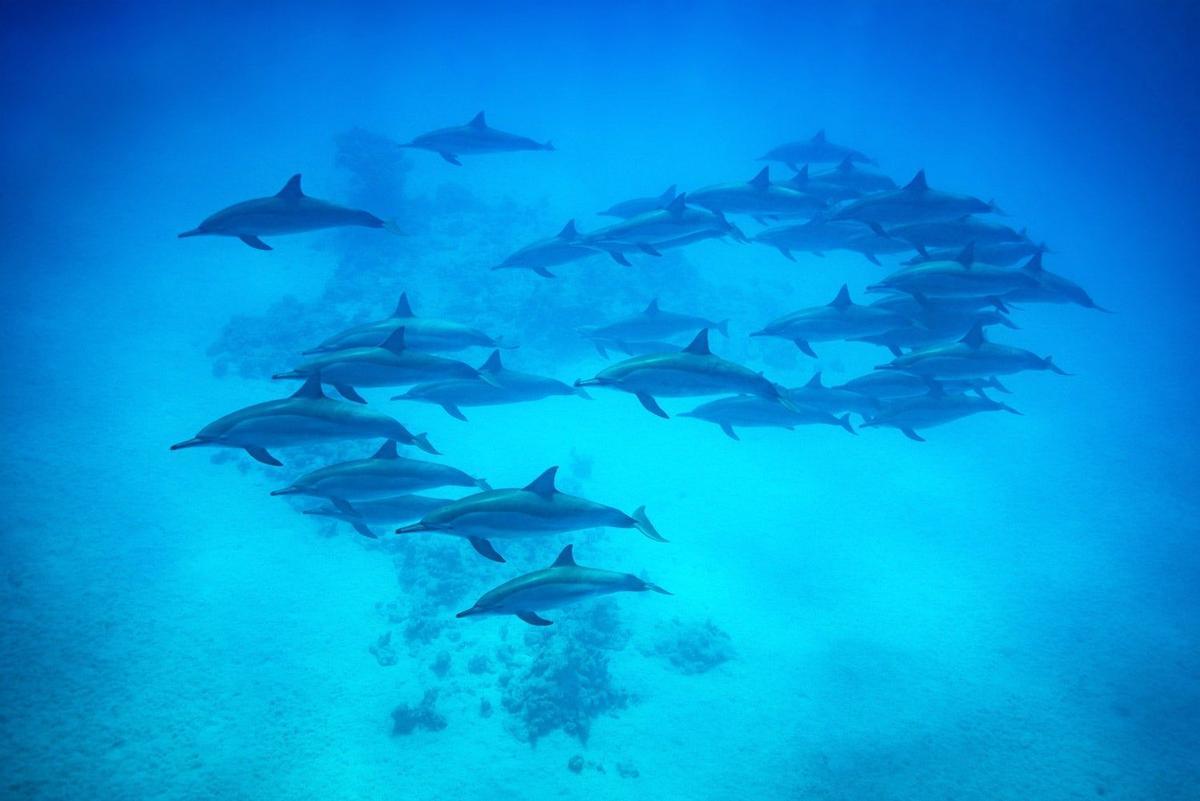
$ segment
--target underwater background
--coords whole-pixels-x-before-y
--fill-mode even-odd
[[[1200,793],[1200,549],[1197,540],[1196,222],[1200,220],[1196,4],[1183,2],[401,4],[0,4],[3,395],[0,620],[0,798],[387,798],[1195,799]],[[416,313],[463,321],[519,342],[504,363],[571,382],[607,365],[575,329],[637,312],[649,302],[731,323],[712,349],[794,387],[820,368],[830,384],[870,371],[887,353],[869,344],[824,343],[815,362],[787,343],[746,336],[788,310],[829,302],[843,282],[855,297],[886,271],[851,253],[785,258],[765,246],[709,240],[622,267],[601,254],[556,269],[557,279],[491,267],[520,247],[627,198],[752,177],[765,149],[821,130],[873,156],[901,184],[923,167],[932,185],[993,199],[1049,248],[1045,265],[1081,283],[1112,316],[1071,305],[1025,305],[994,338],[1054,356],[1072,377],[1030,372],[1005,379],[1023,416],[979,415],[929,431],[919,444],[890,429],[746,429],[737,443],[702,421],[651,417],[628,395],[613,392],[470,410],[470,423],[375,392],[370,401],[435,441],[444,461],[509,488],[560,464],[559,487],[629,510],[644,503],[669,545],[613,529],[514,544],[498,566],[449,537],[367,538],[268,493],[317,465],[369,455],[377,442],[290,449],[277,469],[232,450],[167,451],[217,415],[290,392],[269,376],[347,325],[387,316],[405,290]],[[547,629],[506,617],[458,620],[453,615],[502,580],[545,565],[569,541],[582,563],[645,576],[675,595],[618,595],[557,611]],[[274,192],[298,172],[307,191],[395,219],[404,235],[350,228],[273,239],[270,254],[222,237],[175,239],[213,209]],[[557,152],[476,156],[457,168],[430,153],[394,147],[425,130],[464,123],[483,108],[494,126],[553,140]]]

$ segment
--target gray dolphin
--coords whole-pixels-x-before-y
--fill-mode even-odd
[[[634,356],[656,354],[669,352],[683,347],[682,343],[659,340],[632,340],[587,336],[601,358],[610,359],[609,349],[615,350],[628,356]]]
[[[644,507],[638,507],[630,516],[614,508],[560,492],[555,485],[556,467],[550,467],[524,488],[501,489],[482,492],[454,501],[429,513],[417,523],[399,528],[396,533],[435,532],[466,538],[478,553],[496,562],[506,561],[491,544],[490,540],[554,534],[599,527],[635,528],[648,538],[658,542],[665,542],[647,518]]]
[[[573,218],[553,237],[537,241],[519,249],[507,257],[498,265],[494,266],[492,270],[509,269],[528,269],[545,278],[555,278],[549,268],[579,260],[606,251],[589,245],[577,229]]]
[[[479,378],[479,372],[463,362],[407,348],[405,344],[406,327],[397,327],[379,346],[353,348],[320,354],[289,371],[278,373],[272,376],[275,380],[304,379],[317,375],[323,383],[333,386],[344,398],[360,403],[367,402],[356,392],[356,387],[391,387],[443,379],[466,378]]]
[[[878,411],[880,404],[876,398],[840,388],[828,387],[823,384],[822,371],[817,371],[804,386],[788,389],[786,394],[797,407],[817,410],[833,415],[839,415],[846,412],[853,412],[866,417]]]
[[[534,571],[511,580],[484,594],[472,607],[457,614],[457,618],[486,615],[514,615],[532,626],[547,626],[553,623],[540,616],[537,612],[562,607],[588,598],[620,592],[637,592],[650,591],[667,595],[673,594],[663,588],[632,575],[580,566],[574,561],[572,545],[566,545],[549,568]]]
[[[786,258],[795,261],[792,250],[806,252],[822,257],[829,251],[845,250],[859,253],[876,265],[880,264],[878,256],[912,250],[908,242],[892,237],[882,236],[858,223],[851,221],[831,221],[820,217],[801,223],[776,226],[765,229],[754,236],[752,240],[777,248]]]
[[[438,153],[443,159],[457,166],[462,166],[457,156],[504,152],[527,151],[554,151],[555,147],[549,141],[541,143],[529,138],[501,131],[487,125],[484,112],[480,111],[467,124],[435,130],[418,136],[400,147],[426,150]]]
[[[172,445],[171,450],[205,446],[241,448],[258,461],[275,466],[283,464],[269,453],[268,448],[300,445],[312,442],[380,438],[418,447],[430,453],[438,454],[424,434],[413,435],[402,424],[390,417],[360,405],[333,400],[323,394],[319,376],[313,375],[291,397],[256,404],[224,416],[204,427],[194,438]]]
[[[763,161],[778,161],[788,164],[794,171],[799,163],[823,163],[840,162],[848,159],[854,162],[876,163],[876,161],[857,150],[830,142],[822,128],[811,139],[794,141],[774,147],[758,160]]]
[[[656,196],[635,198],[617,203],[606,210],[597,213],[602,216],[610,216],[625,219],[664,207],[670,203],[677,194],[676,185],[672,184],[662,193]]]
[[[952,219],[916,222],[887,228],[877,227],[877,233],[905,240],[920,250],[931,247],[952,247],[961,248],[971,243],[976,247],[1013,243],[1022,243],[1027,246],[1033,246],[1025,230],[1017,231],[1010,226],[979,219],[971,214]],[[986,262],[978,253],[977,258]]]
[[[991,389],[1007,394],[1012,393],[994,376],[983,379],[937,379],[897,370],[885,370],[870,373],[854,378],[834,388],[864,395],[882,401],[921,396],[926,395],[934,384],[940,385],[948,393],[959,393],[972,391],[985,398],[984,390]]]
[[[984,396],[960,394],[946,394],[935,384],[933,389],[924,395],[896,400],[889,403],[875,416],[863,422],[861,427],[890,427],[898,429],[910,439],[921,442],[925,441],[915,430],[940,425],[974,414],[986,411],[1005,411],[1018,415],[1022,414],[1006,404],[992,400]]]
[[[927,262],[903,267],[868,287],[867,292],[902,292],[931,299],[952,298],[999,298],[1022,289],[1031,288],[1037,285],[1036,279],[1027,272],[981,263],[975,260],[973,244],[968,244],[953,261]]]
[[[1026,238],[1021,240],[990,243],[975,243],[975,259],[984,263],[1002,266],[1009,266],[1024,258],[1049,251],[1046,243],[1036,243]],[[942,261],[953,260],[961,250],[961,246],[956,248],[933,249],[918,248],[918,254],[903,262],[905,266],[932,261]],[[1022,229],[1021,234],[1027,236]]]
[[[811,195],[822,200],[827,204],[831,204],[857,198],[864,193],[860,190],[843,183],[829,182],[822,181],[820,176],[811,176],[808,169],[809,165],[805,164],[792,177],[782,184],[785,187]]]
[[[369,500],[351,502],[342,498],[331,498],[329,504],[304,510],[302,514],[333,518],[348,523],[362,536],[377,540],[378,536],[371,528],[371,524],[394,527],[399,524],[418,519],[423,515],[449,502],[449,499],[417,495],[402,495]]]
[[[290,178],[283,188],[274,196],[253,199],[232,205],[209,216],[194,229],[178,234],[179,238],[206,235],[235,236],[251,247],[262,250],[273,250],[259,237],[299,233],[335,227],[352,226],[396,229],[393,225],[366,211],[345,207],[306,196],[301,189],[301,174],[296,174]]]
[[[719,331],[723,336],[728,337],[728,320],[714,321],[701,317],[662,310],[656,297],[640,312],[603,325],[595,326],[581,326],[576,330],[586,339],[617,342],[650,340],[661,337],[668,337],[685,331],[692,332],[702,328],[710,328]]]
[[[705,238],[731,236],[740,241],[748,241],[738,228],[730,223],[721,213],[688,206],[686,193],[677,195],[666,207],[644,213],[599,229],[581,238],[581,244],[608,252],[613,259],[624,265],[630,264],[624,254],[639,250],[653,256],[660,255],[660,248],[690,243]]]
[[[683,397],[736,393],[752,394],[791,408],[791,404],[777,386],[755,371],[712,354],[708,340],[708,329],[702,329],[688,346],[679,351],[633,357],[606,368],[593,378],[577,380],[575,386],[603,386],[634,394],[647,411],[664,418],[669,417],[657,402],[654,396]]]
[[[878,334],[910,324],[909,318],[893,311],[852,303],[847,286],[843,285],[834,300],[826,305],[802,309],[779,318],[769,323],[760,331],[751,333],[751,337],[768,336],[791,340],[805,354],[816,359],[816,354],[810,345],[811,341],[836,341]]]
[[[301,495],[357,501],[415,492],[420,490],[449,486],[491,489],[485,479],[473,477],[463,471],[447,465],[398,456],[396,440],[388,439],[371,458],[353,460],[325,466],[302,475],[286,487],[272,491],[271,496]]]
[[[1111,313],[1109,309],[1099,306],[1081,286],[1064,277],[1044,269],[1042,262],[1042,254],[1038,251],[1020,270],[1034,279],[1034,285],[1024,287],[1008,293],[1003,297],[1007,300],[1022,302],[1073,303],[1086,308],[1095,309],[1102,312]]]
[[[814,175],[812,180],[827,184],[831,184],[845,187],[866,194],[883,191],[888,191],[896,188],[896,184],[890,177],[871,170],[865,170],[855,164],[854,158],[846,157],[832,170]]]
[[[411,388],[404,394],[394,396],[392,400],[414,401],[432,403],[440,406],[453,417],[467,422],[467,418],[460,408],[464,406],[486,406],[536,401],[547,397],[572,395],[589,398],[586,391],[549,377],[508,369],[503,365],[499,351],[494,351],[479,369],[480,379],[454,379],[421,384]]]
[[[879,370],[899,370],[940,379],[956,379],[985,378],[1031,370],[1048,370],[1061,375],[1071,375],[1055,365],[1050,355],[1044,358],[1024,349],[988,342],[981,325],[977,324],[959,342],[915,351],[895,359],[891,363],[877,366]]]
[[[513,348],[518,346],[504,342],[501,337],[493,337],[478,329],[453,321],[415,316],[406,293],[402,293],[395,309],[390,317],[356,326],[334,335],[315,348],[305,351],[303,355],[309,355],[353,348],[376,346],[385,340],[397,329],[403,327],[405,348],[414,350],[432,352],[448,352],[462,350],[470,347]]]
[[[789,407],[751,395],[740,395],[718,399],[705,403],[688,412],[680,413],[680,417],[689,417],[716,423],[727,436],[735,440],[740,439],[736,432],[735,427],[776,427],[791,430],[797,425],[814,424],[826,424],[839,426],[852,434],[856,433],[850,423],[850,417],[848,413],[839,418],[824,410],[794,404]]]
[[[907,185],[900,189],[875,193],[852,201],[832,213],[831,220],[856,220],[865,224],[896,225],[926,221],[947,220],[977,213],[1001,213],[993,202],[985,202],[974,197],[930,189],[926,181],[925,172],[921,169]]]
[[[874,335],[853,338],[853,341],[865,342],[885,347],[895,356],[902,356],[902,348],[918,349],[959,339],[977,323],[985,327],[999,325],[1013,329],[1020,328],[1004,314],[994,309],[985,309],[963,312],[938,310],[932,303],[930,311],[913,317],[921,325],[909,325]]]
[[[692,205],[723,213],[744,213],[760,219],[785,216],[812,216],[827,208],[829,202],[815,194],[800,191],[787,185],[771,183],[769,167],[763,167],[751,180],[726,183],[706,187],[687,193],[687,202]]]

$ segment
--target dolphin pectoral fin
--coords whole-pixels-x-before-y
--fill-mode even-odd
[[[903,352],[899,346],[893,344],[885,346],[893,356],[898,358],[903,356]]]
[[[595,349],[600,357],[607,360],[609,356],[606,350],[602,344],[598,341],[594,340],[593,343]]]
[[[356,403],[365,404],[367,403],[366,399],[361,396],[353,387],[345,384],[333,384],[335,390],[345,399]]]
[[[249,446],[244,449],[251,457],[260,462],[272,466],[282,466],[282,463],[268,452],[265,448]]]
[[[506,561],[494,548],[488,540],[477,537],[471,537],[467,539],[471,545],[479,554],[492,561],[503,563]]]
[[[863,255],[873,264],[877,266],[883,266],[877,256],[873,253],[864,253]]]
[[[638,248],[649,255],[659,257],[663,256],[661,252],[657,250],[654,246],[648,243],[639,243]]]
[[[581,387],[574,387],[573,390],[573,394],[581,398],[591,400],[593,399],[593,396],[587,392],[585,388]]]
[[[516,612],[517,617],[528,624],[535,626],[548,626],[553,625],[553,622],[545,619],[530,611]]]
[[[730,438],[736,441],[740,441],[740,438],[730,423],[726,422],[723,422],[719,424],[722,431]]]
[[[532,268],[533,272],[538,275],[545,278],[555,278],[557,277],[546,268],[540,266]]]
[[[920,442],[925,442],[926,440],[915,432],[912,428],[902,428],[901,431],[906,437],[912,440]]]
[[[461,162],[455,154],[442,151],[439,151],[439,155],[446,161],[456,166],[462,166]]]
[[[250,235],[243,235],[238,238],[249,246],[256,249],[267,251],[273,250],[274,249],[256,236]]]
[[[442,455],[432,444],[425,433],[413,435],[412,439],[415,446],[424,451],[432,455]]]
[[[466,422],[469,420],[457,405],[446,403],[448,404],[442,404],[442,408],[451,416],[459,420]]]
[[[614,250],[608,252],[612,259],[622,266],[631,267],[632,263],[619,251]]]
[[[789,249],[782,247],[777,248],[781,254],[786,258],[791,261],[795,262],[797,260],[795,258]]]
[[[666,595],[675,595],[671,592],[654,583],[643,581],[643,590],[650,591]]]
[[[636,397],[643,407],[653,414],[668,420],[670,416],[665,412],[653,397],[645,393],[636,393]]]
[[[807,341],[802,339],[795,339],[794,342],[798,349],[804,354],[813,358],[818,358],[815,352]]]
[[[367,525],[359,521],[348,521],[357,533],[367,538],[374,539],[378,539],[378,535],[373,532]]]
[[[646,514],[644,506],[640,506],[630,516],[634,522],[634,527],[642,533],[647,538],[657,542],[668,542],[668,540],[661,536],[651,522]]]

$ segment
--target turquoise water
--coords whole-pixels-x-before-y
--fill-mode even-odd
[[[1187,4],[866,4],[856,7],[708,3],[586,7],[288,7],[3,6],[4,311],[3,562],[0,602],[0,796],[15,798],[433,798],[1192,799],[1200,782],[1197,503],[1194,235],[1197,201],[1196,11]],[[764,245],[708,240],[619,265],[602,253],[554,268],[556,279],[491,266],[574,218],[585,233],[609,222],[594,213],[628,198],[751,178],[768,148],[819,130],[872,156],[901,184],[925,167],[931,187],[996,199],[1011,224],[1050,244],[1045,267],[1077,280],[1112,316],[1071,305],[1014,303],[1015,330],[991,328],[992,339],[1051,355],[1072,377],[1034,371],[1003,377],[1022,416],[985,413],[924,431],[920,444],[889,428],[740,429],[737,443],[710,424],[677,416],[706,399],[660,397],[672,420],[649,415],[632,395],[604,388],[522,404],[467,409],[465,424],[436,406],[389,401],[401,389],[364,389],[370,406],[429,436],[446,462],[501,487],[520,487],[559,464],[559,488],[630,512],[643,504],[667,545],[615,527],[501,543],[507,563],[486,561],[460,539],[430,533],[365,539],[341,522],[299,514],[320,502],[269,496],[316,466],[371,455],[380,439],[271,450],[286,464],[270,468],[233,449],[167,450],[223,414],[296,389],[269,376],[298,364],[301,352],[350,325],[387,316],[406,291],[417,315],[464,321],[521,346],[502,353],[506,366],[574,382],[610,365],[574,329],[636,313],[655,297],[667,309],[730,322],[711,349],[793,388],[817,370],[837,385],[892,358],[867,343],[814,343],[815,361],[787,342],[748,336],[780,314],[828,302],[845,282],[855,300],[907,255],[797,254],[794,264]],[[555,625],[534,628],[514,617],[454,618],[494,585],[549,564],[568,542],[581,564],[638,575],[674,593],[623,593],[543,613]],[[296,172],[309,195],[371,210],[404,232],[343,228],[265,239],[269,253],[226,237],[175,238],[216,209],[276,192]],[[394,147],[429,129],[463,124],[482,108],[492,126],[554,143],[556,151],[463,156],[460,168],[429,152]],[[478,367],[489,348],[446,354]],[[764,227],[745,214],[730,216],[750,236]],[[474,490],[444,487],[423,493],[457,498]]]

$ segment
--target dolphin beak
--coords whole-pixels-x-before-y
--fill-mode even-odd
[[[465,617],[472,616],[479,613],[478,608],[474,606],[466,610],[457,613],[455,617],[460,619]]]
[[[597,378],[592,378],[588,379],[579,379],[574,382],[574,386],[577,388],[581,388],[589,386],[600,386],[603,382]]]
[[[305,377],[297,371],[293,370],[272,375],[273,380],[297,379]]]
[[[428,527],[423,523],[419,522],[414,524],[406,525],[395,530],[395,534],[403,534],[420,532],[428,530]]]
[[[761,330],[762,331],[752,332],[748,335],[752,337],[758,337],[767,336],[771,335],[767,331]]]
[[[179,238],[184,238],[196,236],[203,235],[205,232],[198,229],[194,229],[180,233],[176,236]]]
[[[285,488],[274,490],[270,492],[270,496],[281,496],[291,494],[296,494],[301,493],[299,489],[293,486],[290,486]]]
[[[207,441],[197,437],[198,438],[193,438],[171,445],[169,450],[174,451],[204,445]]]

